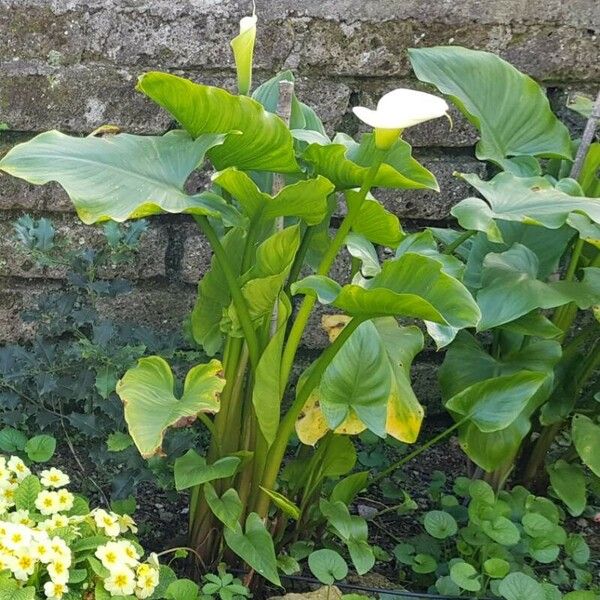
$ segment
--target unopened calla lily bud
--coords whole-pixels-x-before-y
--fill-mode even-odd
[[[404,129],[432,119],[446,115],[449,109],[448,105],[442,98],[423,92],[400,88],[392,91],[382,96],[375,110],[360,106],[353,108],[354,114],[362,121],[374,128],[376,146],[381,149],[388,149],[393,145]]]
[[[247,95],[251,89],[252,76],[253,54],[256,36],[256,31],[257,17],[255,13],[250,16],[244,17],[240,20],[240,33],[230,43],[234,56],[237,73],[238,90],[239,94]]]

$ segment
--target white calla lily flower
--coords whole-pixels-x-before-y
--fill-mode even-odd
[[[247,95],[251,89],[253,55],[256,36],[256,29],[258,19],[254,9],[253,14],[242,18],[239,23],[240,31],[238,35],[230,43],[234,56],[237,71],[238,89],[239,93]]]
[[[428,93],[409,89],[400,88],[387,93],[381,97],[375,110],[360,106],[354,107],[353,112],[360,120],[375,129],[376,146],[382,149],[388,149],[396,140],[403,130],[414,125],[446,115],[449,109],[448,105],[443,99]]]

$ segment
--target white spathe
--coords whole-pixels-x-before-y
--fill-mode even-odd
[[[449,110],[448,104],[441,98],[427,93],[409,89],[401,88],[387,93],[381,97],[375,110],[360,106],[354,107],[352,112],[362,121],[373,128],[380,129],[401,130],[429,120],[444,116]]]
[[[256,27],[257,23],[257,14],[252,14],[254,15],[244,17],[240,20],[239,24],[240,28],[240,35]]]

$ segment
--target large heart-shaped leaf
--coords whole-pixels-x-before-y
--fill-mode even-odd
[[[364,134],[359,144],[346,134],[338,133],[331,144],[312,143],[307,146],[302,157],[314,167],[315,171],[330,180],[340,190],[360,187],[372,163],[376,148],[373,134]],[[387,153],[375,179],[374,187],[416,189],[427,189],[440,190],[434,175],[412,158],[410,145],[400,138]]]
[[[272,219],[282,216],[292,216],[300,218],[310,225],[314,225],[322,221],[328,212],[327,198],[334,190],[333,184],[322,176],[318,176],[314,179],[302,180],[284,187],[274,197],[261,191],[249,175],[234,168],[229,168],[215,175],[213,181],[232,195],[242,206],[249,217],[254,218]]]
[[[475,383],[446,401],[446,408],[462,417],[467,417],[482,433],[490,433],[502,430],[512,424],[525,408],[532,397],[536,394],[547,379],[548,375],[540,372],[523,370],[517,373],[496,377]]]
[[[480,316],[478,307],[465,287],[456,279],[445,272],[442,263],[436,259],[409,252],[396,259],[386,261],[383,265],[380,273],[362,285],[352,284],[341,286],[327,277],[314,275],[307,277],[292,285],[292,292],[316,295],[321,303],[333,305],[354,316],[409,316],[461,328],[474,326],[478,323]]]
[[[141,136],[122,134],[106,137],[72,137],[53,130],[39,135],[28,142],[15,146],[0,162],[0,169],[36,185],[56,181],[66,190],[74,204],[80,219],[87,224],[110,219],[120,221],[162,213],[188,213],[222,218],[228,224],[241,223],[241,215],[218,196],[210,191],[188,196],[183,185],[191,172],[202,164],[206,151],[222,144],[227,136],[215,134],[201,136],[194,140],[184,131],[172,131],[162,136]]]
[[[409,57],[415,73],[420,80],[433,84],[443,93],[447,95],[468,120],[480,130],[481,138],[476,147],[476,154],[479,159],[492,161],[504,167],[508,166],[505,157],[520,156],[571,157],[570,135],[567,129],[554,115],[544,92],[536,82],[499,57],[491,53],[452,46],[409,49]]]
[[[264,320],[270,318],[273,308],[286,281],[300,243],[300,234],[299,225],[293,225],[275,233],[260,244],[257,250],[254,265],[243,277],[242,293],[247,302],[251,319],[257,327],[263,324]],[[229,307],[222,326],[229,328],[232,335],[241,335],[241,328],[233,302]]]
[[[570,514],[574,516],[579,516],[585,509],[587,500],[585,475],[580,465],[566,462],[565,460],[559,459],[547,468],[553,490],[560,499],[564,502],[568,509]]]
[[[485,233],[492,242],[503,242],[502,235],[495,221],[496,219],[538,225],[557,230],[566,223],[571,212],[580,212],[586,215],[596,223],[600,223],[600,199],[569,195],[554,187],[543,177],[516,177],[509,173],[500,173],[489,181],[481,180],[477,174],[463,174],[459,176],[479,191],[485,199],[468,198],[460,202],[452,208],[451,212],[465,229],[477,230]]]
[[[265,111],[262,105],[249,97],[233,95],[220,88],[198,84],[174,75],[158,72],[149,72],[139,78],[137,89],[142,92],[164,108],[195,138],[203,134],[239,132],[226,139],[222,146],[213,148],[209,153],[209,157],[218,170],[232,166],[245,170],[263,170],[277,172],[296,172],[298,168],[294,154],[292,137],[286,125],[277,115]]]
[[[196,343],[202,345],[205,352],[212,357],[222,346],[223,336],[220,326],[224,310],[231,304],[231,295],[228,287],[223,284],[225,276],[217,258],[212,256],[210,268],[199,282],[196,301],[191,314],[191,332]],[[228,257],[230,266],[236,273],[240,272],[245,242],[246,231],[241,228],[231,228],[221,240],[224,249]]]
[[[517,374],[524,370],[528,372],[536,372],[547,375],[546,381],[525,405],[523,410],[507,428],[491,433],[483,433],[473,422],[468,422],[459,428],[459,437],[461,445],[469,457],[477,464],[489,472],[516,454],[521,442],[530,430],[530,415],[551,393],[553,369],[561,357],[561,347],[558,342],[546,340],[532,342],[521,350],[506,354],[501,359],[493,357],[484,350],[473,336],[465,332],[460,332],[448,350],[443,364],[439,371],[439,377],[443,400],[447,400],[480,382],[489,381],[492,388],[495,377]]]
[[[539,265],[537,256],[525,246],[516,243],[508,250],[500,254],[489,253],[483,262],[482,288],[477,294],[477,300],[482,316],[477,329],[483,330],[498,326],[519,318],[538,308],[547,309],[574,302],[581,308],[586,308],[600,301],[600,269],[591,267],[583,270],[584,276],[582,281],[563,281],[546,283],[537,279]]]
[[[423,335],[417,327],[400,327],[393,318],[382,318],[361,324],[334,358],[326,370],[321,386],[313,390],[296,425],[297,434],[303,443],[313,445],[333,428],[335,433],[350,435],[359,433],[368,427],[378,435],[388,434],[404,443],[412,443],[417,439],[423,417],[423,409],[412,390],[410,380],[410,369],[413,359],[423,346]],[[353,382],[351,377],[352,369],[365,374],[374,387],[364,386],[360,376]],[[360,364],[368,354],[371,358],[380,362],[372,366],[373,372],[369,371],[369,364]],[[306,373],[299,380],[297,389],[301,390]],[[331,407],[326,404],[331,399],[336,401]],[[344,390],[348,393],[345,397],[340,394]],[[322,399],[325,393],[325,407]],[[323,380],[326,386],[323,391]]]
[[[199,413],[216,413],[219,409],[219,396],[225,384],[225,380],[221,377],[222,365],[218,360],[212,360],[208,363],[195,366],[188,373],[185,380],[182,397],[177,398],[174,393],[174,378],[171,369],[165,360],[157,356],[140,358],[136,367],[129,369],[118,383],[116,390],[124,404],[125,419],[131,436],[143,457],[150,457],[161,452],[161,445],[165,431],[170,427],[187,424],[194,421]]]
[[[225,540],[230,549],[246,562],[253,569],[272,583],[279,586],[280,581],[277,569],[277,562],[272,538],[258,514],[253,512],[248,515],[244,532],[238,522],[235,528],[225,527],[224,532]]]
[[[354,232],[362,235],[372,243],[395,248],[404,237],[404,233],[397,216],[387,210],[375,199],[368,198],[362,204],[360,208],[359,215],[352,227]],[[346,195],[350,195],[354,193],[349,190]]]
[[[175,486],[178,491],[192,487],[218,479],[230,477],[235,473],[241,461],[240,457],[232,456],[224,456],[208,466],[206,459],[198,454],[192,447],[186,453],[175,460],[174,469]]]
[[[389,364],[386,360],[385,350],[373,324],[367,321],[359,326],[344,344],[323,374],[320,385],[320,405],[330,429],[334,429],[341,425],[349,416],[350,410],[372,431],[383,438],[386,430],[387,400],[390,394],[391,381]]]

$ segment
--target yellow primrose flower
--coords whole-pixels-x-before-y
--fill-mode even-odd
[[[448,112],[449,108],[446,102],[441,98],[427,93],[409,89],[400,88],[387,93],[381,97],[375,110],[360,106],[354,107],[353,112],[361,121],[374,128],[376,146],[381,149],[389,149],[395,142],[405,128],[413,126],[423,122],[443,116]]]
[[[57,493],[58,502],[61,511],[69,511],[73,507],[74,499],[74,495],[66,489],[60,489]]]
[[[63,595],[69,591],[66,584],[51,581],[44,584],[44,591],[45,595],[48,600],[60,600],[63,596]]]
[[[11,456],[8,462],[8,466],[9,470],[13,472],[18,480],[20,481],[32,473],[29,469],[19,457],[15,456]]]
[[[117,519],[120,527],[120,532],[125,534],[128,530],[133,533],[137,533],[138,529],[134,521],[131,516],[127,515],[117,515]]]
[[[59,512],[61,509],[57,492],[44,490],[38,493],[38,495],[35,501],[35,505],[42,515],[50,515]]]
[[[127,540],[119,540],[116,544],[121,554],[122,559],[124,563],[129,566],[134,567],[138,565],[140,556],[135,547],[132,543]]]
[[[121,567],[111,572],[108,578],[104,579],[104,588],[112,595],[133,595],[136,585],[134,573],[129,567]]]
[[[113,537],[117,537],[120,532],[120,528],[117,517],[113,513],[109,513],[102,509],[96,509],[93,514],[95,522],[98,528],[103,529],[108,536]]]
[[[41,484],[45,487],[60,488],[69,484],[70,480],[69,476],[60,470],[53,467],[46,470],[41,471],[40,476],[40,480]]]
[[[19,524],[30,527],[34,525],[33,520],[29,518],[29,511],[24,509],[19,509],[7,515],[7,519],[9,522]]]
[[[50,577],[53,582],[63,584],[67,584],[69,577],[69,566],[66,561],[61,558],[54,557],[54,560],[47,565],[47,570]]]
[[[98,547],[95,553],[95,555],[102,563],[104,567],[112,571],[113,570],[124,565],[123,554],[121,547],[118,542],[107,542],[107,543]]]
[[[33,556],[39,561],[44,564],[48,564],[54,559],[56,555],[52,549],[51,544],[49,539],[40,538],[35,540],[32,545],[31,551]]]
[[[15,554],[11,567],[10,567],[15,578],[22,581],[26,581],[34,571],[36,562],[29,550],[23,549]]]
[[[159,582],[159,571],[150,566],[146,564],[139,566],[137,572],[137,583],[135,591],[136,598],[143,599],[147,598],[153,594]]]
[[[5,523],[4,527],[5,533],[2,539],[3,544],[10,550],[16,550],[22,547],[26,547],[31,543],[32,537],[32,531],[26,526],[19,524],[15,524]]]
[[[61,559],[68,567],[71,565],[71,560],[72,556],[71,551],[65,541],[57,536],[54,536],[51,540],[51,548],[55,555]]]

